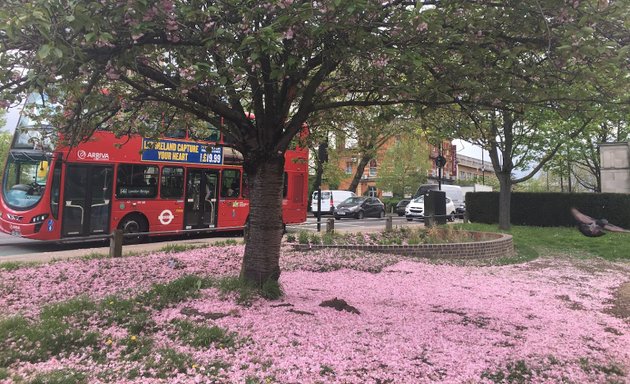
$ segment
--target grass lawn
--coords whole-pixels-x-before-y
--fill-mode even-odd
[[[512,234],[516,250],[521,258],[530,259],[554,253],[575,257],[599,257],[611,261],[630,261],[630,235],[621,233],[609,233],[601,237],[593,238],[584,236],[575,228],[514,226],[507,233]],[[496,225],[478,224],[457,224],[457,227],[471,230],[491,232],[501,232]]]
[[[630,290],[630,236],[608,234],[601,238],[585,238],[575,229],[513,227],[512,232],[519,257],[492,265],[477,266],[430,262],[406,257],[329,249],[302,253],[283,247],[281,284],[268,284],[261,290],[250,289],[237,279],[244,245],[229,243],[202,249],[172,247],[161,252],[110,259],[95,256],[40,265],[8,265],[0,269],[0,383],[369,383],[621,383],[630,382],[630,311],[622,293]],[[465,229],[496,231],[496,227],[467,224]],[[379,239],[366,235],[366,241]]]

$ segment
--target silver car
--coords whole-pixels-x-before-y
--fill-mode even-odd
[[[423,220],[425,215],[424,202],[424,194],[410,201],[405,210],[405,214],[407,221],[412,221],[414,218]],[[456,210],[454,204],[450,198],[446,197],[446,211],[448,221],[454,221]]]

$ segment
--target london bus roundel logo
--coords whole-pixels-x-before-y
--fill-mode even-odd
[[[158,217],[159,220],[161,224],[166,225],[170,224],[174,218],[174,216],[172,212],[170,210],[166,209],[162,211]]]
[[[81,159],[85,159],[87,155],[86,151],[82,150],[78,150],[77,155],[78,158]]]

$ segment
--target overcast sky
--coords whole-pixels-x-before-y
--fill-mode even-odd
[[[482,159],[482,151],[481,147],[474,145],[473,144],[463,140],[455,139],[457,140],[453,140],[453,144],[457,146],[457,154],[467,156],[478,159]],[[484,161],[490,161],[489,155],[487,151],[483,151],[484,153]]]
[[[19,108],[12,108],[5,114],[4,118],[5,116],[6,123],[2,130],[5,131],[10,131],[12,132],[15,128],[19,115]]]

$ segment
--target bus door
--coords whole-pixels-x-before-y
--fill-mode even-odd
[[[218,179],[219,172],[217,170],[199,169],[187,169],[187,182],[184,213],[184,225],[185,229],[211,228],[216,227],[217,215],[217,207]]]
[[[109,233],[112,189],[113,167],[109,165],[95,165],[69,164],[66,168],[64,191],[62,206],[62,237],[84,236],[104,234]]]

